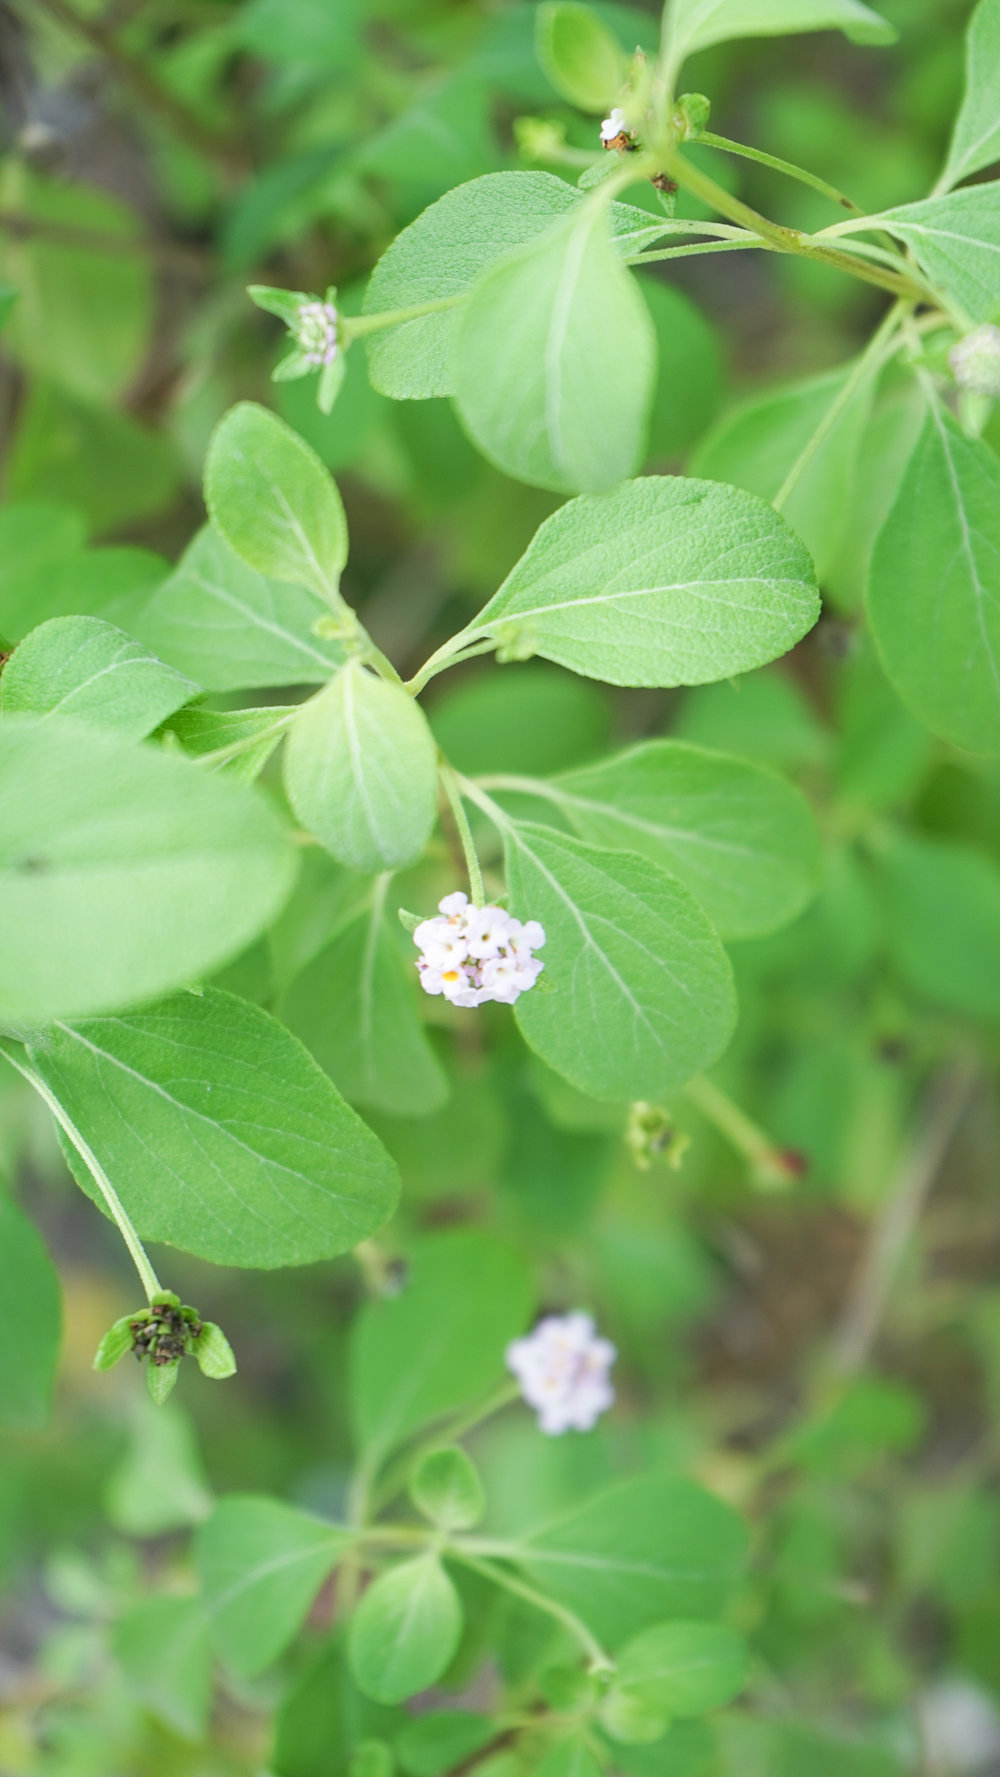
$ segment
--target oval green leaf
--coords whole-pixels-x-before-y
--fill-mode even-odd
[[[636,471],[643,457],[656,372],[655,331],[641,294],[612,241],[606,203],[597,192],[541,238],[500,260],[475,286],[458,322],[454,350],[455,394],[458,413],[473,442],[504,473],[537,486],[568,493],[603,491]]]
[[[446,1669],[454,1655],[462,1631],[462,1608],[457,1592],[437,1558],[428,1554],[398,1565],[379,1575],[365,1592],[349,1628],[348,1651],[351,1670],[360,1689],[374,1701],[387,1705],[399,1703],[433,1685]]]
[[[394,1208],[398,1189],[397,1169],[376,1137],[348,1106],[299,1042],[263,1009],[218,990],[179,994],[143,1010],[54,1027],[30,1049],[34,1064],[102,1165],[142,1237],[162,1240],[220,1264],[267,1268],[318,1261],[347,1250],[373,1233]],[[78,1182],[97,1199],[95,1187],[82,1163],[73,1162]]]
[[[716,1060],[731,1036],[737,1010],[729,962],[714,931],[686,888],[660,868],[632,852],[601,850],[541,826],[511,823],[504,836],[511,909],[521,920],[538,919],[545,928],[544,971],[539,984],[517,1000],[516,1017],[525,1039],[546,1062],[583,1091],[603,1099],[659,1101]]]
[[[221,1501],[198,1532],[195,1545],[197,1566],[214,1641],[222,1657],[238,1676],[250,1679],[274,1661],[298,1632],[319,1589],[352,1541],[348,1533],[274,1499],[236,1494]]]
[[[292,728],[284,754],[284,780],[291,805],[302,823],[335,858],[354,869],[375,873],[412,863],[422,854],[436,817],[437,757],[434,741],[422,711],[408,694],[353,661],[344,666],[326,689],[304,707]]]
[[[339,493],[319,457],[292,428],[258,404],[243,401],[227,413],[212,436],[205,467],[205,500],[212,522],[238,556],[261,574],[308,588],[323,600],[334,601],[348,553],[347,524]]]
[[[536,653],[590,677],[628,686],[696,685],[750,670],[784,654],[811,628],[819,614],[819,598],[810,555],[786,522],[763,501],[733,487],[685,478],[650,477],[631,482],[607,497],[572,500],[544,522],[523,556],[473,626],[495,637],[505,651],[516,658]]]
[[[62,715],[90,722],[135,740],[143,739],[188,701],[199,695],[200,687],[164,663],[133,638],[111,624],[90,616],[56,617],[34,629],[14,651],[0,675],[0,711],[4,714]]]
[[[1000,463],[985,443],[967,438],[935,402],[902,479],[896,499],[874,546],[868,588],[869,619],[888,677],[909,708],[935,732],[975,752],[1000,753]]]
[[[0,929],[4,934],[4,966],[0,974],[0,1021],[31,1026],[114,1007],[165,992],[220,966],[244,948],[276,914],[291,886],[298,865],[286,831],[267,799],[246,785],[209,776],[194,764],[67,719],[12,716],[0,722]]]

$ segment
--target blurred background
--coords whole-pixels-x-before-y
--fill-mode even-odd
[[[590,1304],[619,1348],[619,1410],[590,1437],[545,1442],[515,1413],[482,1434],[495,1523],[507,1528],[557,1509],[568,1488],[648,1464],[696,1473],[750,1514],[758,1530],[744,1613],[762,1660],[758,1704],[675,1749],[622,1752],[636,1777],[995,1777],[1000,1771],[1000,1235],[995,1208],[1000,1132],[991,1074],[1000,1022],[1000,886],[954,909],[931,868],[923,904],[894,902],[878,852],[889,828],[931,857],[989,858],[1000,836],[1000,772],[933,740],[900,705],[876,666],[859,612],[885,453],[905,393],[888,378],[863,441],[849,527],[818,514],[827,615],[793,655],[736,686],[620,694],[543,664],[463,669],[440,680],[427,706],[443,747],[460,770],[548,773],[634,738],[669,732],[775,766],[808,790],[825,834],[824,879],[811,909],[776,937],[733,946],[742,1021],[718,1077],[799,1175],[779,1191],[684,1102],[629,1145],[619,1108],[591,1104],[533,1059],[503,1017],[434,1033],[453,1096],[425,1117],[371,1117],[404,1172],[404,1202],[381,1257],[404,1254],[410,1231],[466,1221],[498,1228],[536,1253],[549,1305]],[[574,167],[524,158],[525,117],[557,125],[570,149],[596,147],[596,127],[561,104],[534,57],[534,6],[470,0],[0,0],[0,397],[5,505],[0,511],[0,636],[9,644],[40,618],[85,609],[126,627],[201,522],[200,469],[211,428],[238,397],[270,403],[317,449],[342,488],[353,544],[343,590],[400,670],[412,670],[496,588],[556,499],[507,480],[476,455],[446,401],[394,404],[372,391],[357,347],[332,415],[317,413],[312,382],[270,385],[282,329],[244,296],[251,281],[338,292],[345,311],[360,305],[367,273],[401,227],[454,184],[509,166]],[[380,1279],[351,1260],[278,1275],[228,1272],[161,1254],[171,1285],[225,1326],[239,1357],[239,1380],[220,1389],[187,1375],[168,1409],[151,1409],[133,1366],[96,1378],[89,1367],[101,1331],[135,1305],[136,1283],[112,1231],[70,1182],[45,1115],[10,1074],[0,1074],[0,1174],[41,1225],[63,1279],[66,1333],[58,1395],[49,1425],[20,1424],[16,1388],[1,1381],[0,1544],[0,1772],[5,1777],[223,1777],[267,1766],[269,1683],[224,1696],[207,1743],[124,1664],[113,1624],[151,1585],[184,1588],[187,1534],[219,1490],[273,1491],[323,1511],[339,1508],[349,1461],[343,1399],[344,1340],[354,1306]],[[801,262],[747,254],[682,261],[643,276],[662,361],[647,467],[757,484],[785,424],[781,390],[839,367],[864,343],[884,309],[879,292]],[[940,167],[961,85],[966,0],[884,0],[901,37],[892,49],[862,50],[834,34],[727,45],[692,59],[684,84],[711,97],[713,130],[812,168],[870,210],[922,196]],[[315,856],[272,938],[227,970],[221,984],[282,1010],[297,973],[324,942],[323,909],[345,886],[333,865]],[[692,148],[717,178],[778,220],[810,229],[838,219],[829,201],[762,168]],[[652,11],[599,6],[628,48],[657,41]],[[415,908],[427,900],[417,871],[392,889]],[[289,1754],[277,1777],[315,1777]]]

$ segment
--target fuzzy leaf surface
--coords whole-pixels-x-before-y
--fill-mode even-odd
[[[398,1184],[395,1166],[373,1133],[346,1104],[300,1043],[263,1009],[216,989],[178,995],[137,1011],[56,1026],[31,1046],[34,1063],[103,1166],[142,1237],[165,1241],[217,1263],[265,1268],[313,1262],[345,1251],[373,1233],[394,1207]],[[96,1190],[81,1163],[73,1163],[78,1182],[96,1199]]]
[[[813,626],[820,609],[811,557],[787,523],[761,500],[738,489],[711,482],[671,477],[646,477],[601,498],[586,497],[569,502],[543,523],[523,556],[477,619],[474,627],[496,637],[503,649],[519,657],[533,652],[587,676],[622,686],[671,686],[709,682],[752,669],[784,654]]]

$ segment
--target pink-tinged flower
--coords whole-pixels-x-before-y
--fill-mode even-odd
[[[313,367],[326,366],[332,364],[338,353],[338,312],[331,302],[312,301],[302,304],[298,311],[295,326],[295,338],[307,364]]]
[[[517,1379],[524,1401],[537,1411],[540,1430],[552,1436],[572,1429],[584,1431],[592,1429],[600,1415],[612,1405],[615,1395],[608,1374],[617,1354],[613,1344],[597,1335],[592,1316],[581,1311],[543,1318],[529,1336],[512,1342],[506,1350],[506,1364]]]
[[[440,914],[421,922],[413,932],[414,941],[421,953],[417,963],[423,989],[431,995],[443,995],[454,1005],[469,1009],[491,1001],[512,1005],[521,993],[533,987],[544,966],[532,953],[545,943],[545,932],[537,920],[523,924],[495,905],[473,906],[463,892],[457,891],[439,902]]]

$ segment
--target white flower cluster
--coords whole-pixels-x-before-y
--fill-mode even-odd
[[[992,324],[984,324],[962,338],[952,349],[949,355],[949,363],[956,382],[962,388],[976,394],[1000,398],[1000,327]]]
[[[631,136],[631,132],[628,127],[624,110],[619,107],[614,107],[611,112],[609,117],[602,121],[601,128],[601,142],[606,146],[613,142],[621,135]]]
[[[421,922],[412,935],[422,953],[417,964],[425,992],[434,995],[442,994],[459,1007],[476,1007],[491,1000],[511,1005],[521,993],[534,985],[544,966],[532,953],[545,944],[545,933],[538,921],[521,922],[494,905],[474,907],[462,891],[446,896],[439,904],[440,916]]]
[[[617,1356],[615,1346],[597,1334],[592,1316],[579,1311],[543,1319],[529,1336],[515,1341],[506,1348],[506,1364],[518,1381],[525,1402],[537,1411],[540,1430],[554,1436],[571,1429],[586,1431],[592,1429],[601,1413],[611,1406],[615,1397],[608,1373]]]
[[[333,362],[338,352],[337,326],[338,312],[333,303],[317,301],[302,303],[296,318],[295,339],[304,355],[306,363],[313,367],[326,366]]]

